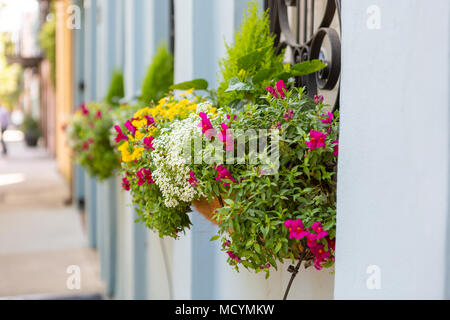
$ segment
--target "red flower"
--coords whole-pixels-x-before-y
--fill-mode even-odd
[[[316,103],[317,104],[318,104],[324,101],[324,97],[321,95],[316,95],[315,94],[314,99]]]
[[[192,171],[189,172],[190,178],[188,181],[189,183],[195,187],[197,186],[198,182],[198,181],[195,177],[195,173]]]
[[[328,113],[328,118],[324,119],[321,120],[322,123],[327,124],[331,124],[333,120],[333,113],[329,112]],[[322,116],[324,116],[323,114]]]
[[[81,103],[80,109],[82,110],[82,114],[84,115],[88,115],[89,113],[89,111],[84,103],[82,105]]]
[[[87,151],[89,149],[89,145],[88,142],[84,141],[82,146],[82,150],[85,151]]]
[[[122,179],[122,186],[124,190],[129,191],[130,189],[130,184],[129,180],[125,177],[123,178]]]
[[[138,170],[136,174],[138,178],[138,180],[137,184],[140,186],[144,184],[145,183],[150,184],[155,183],[155,182],[152,177],[151,171],[148,169],[143,168],[139,170]]]
[[[337,157],[339,152],[339,142],[340,141],[336,140],[331,142],[334,144],[335,144],[333,148],[334,148],[333,155]]]
[[[98,118],[101,118],[102,117],[102,113],[101,110],[98,110],[96,114],[97,119]]]

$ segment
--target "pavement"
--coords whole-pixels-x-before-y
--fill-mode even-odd
[[[99,258],[96,251],[88,248],[86,236],[82,226],[82,217],[73,205],[64,205],[71,193],[66,182],[58,172],[55,159],[49,156],[43,147],[30,148],[26,147],[18,131],[7,132],[9,138],[7,142],[8,155],[0,154],[0,299],[91,299],[103,297],[105,288],[100,278]]]

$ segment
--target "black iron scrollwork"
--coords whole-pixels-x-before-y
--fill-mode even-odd
[[[340,32],[330,26],[336,16],[340,27],[340,16],[341,0],[317,0],[325,3],[325,9],[321,20],[316,28],[314,22],[315,14],[314,10],[315,6],[315,0],[265,0],[265,8],[269,9],[269,13],[271,24],[271,30],[276,36],[276,42],[277,52],[281,52],[285,48],[289,49],[291,58],[289,62],[293,64],[308,60],[319,59],[326,63],[327,67],[320,71],[314,74],[298,78],[296,83],[300,86],[306,86],[309,95],[312,97],[319,92],[336,90],[335,101],[329,101],[335,108],[339,108],[339,82],[341,66],[341,51]],[[296,30],[292,30],[289,20],[288,7],[294,7],[297,19]],[[322,50],[326,39],[328,39],[328,50]]]

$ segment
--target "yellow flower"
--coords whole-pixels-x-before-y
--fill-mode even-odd
[[[192,88],[188,90],[187,91],[180,94],[181,97],[184,97],[189,94],[193,94],[194,88]]]
[[[142,140],[142,138],[146,135],[138,130],[135,132],[135,139],[138,140]]]
[[[139,129],[143,127],[147,124],[147,120],[145,119],[141,119],[143,120],[134,120],[132,123],[133,126],[137,129]]]

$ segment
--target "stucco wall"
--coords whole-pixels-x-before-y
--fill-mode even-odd
[[[362,0],[358,1],[343,1],[342,8],[343,35],[342,44],[342,71],[340,153],[338,174],[337,242],[335,298],[354,298],[387,299],[396,298],[427,299],[444,297],[446,274],[449,270],[446,258],[450,253],[447,246],[449,159],[449,32],[450,2],[444,0],[430,1],[410,0]]]

